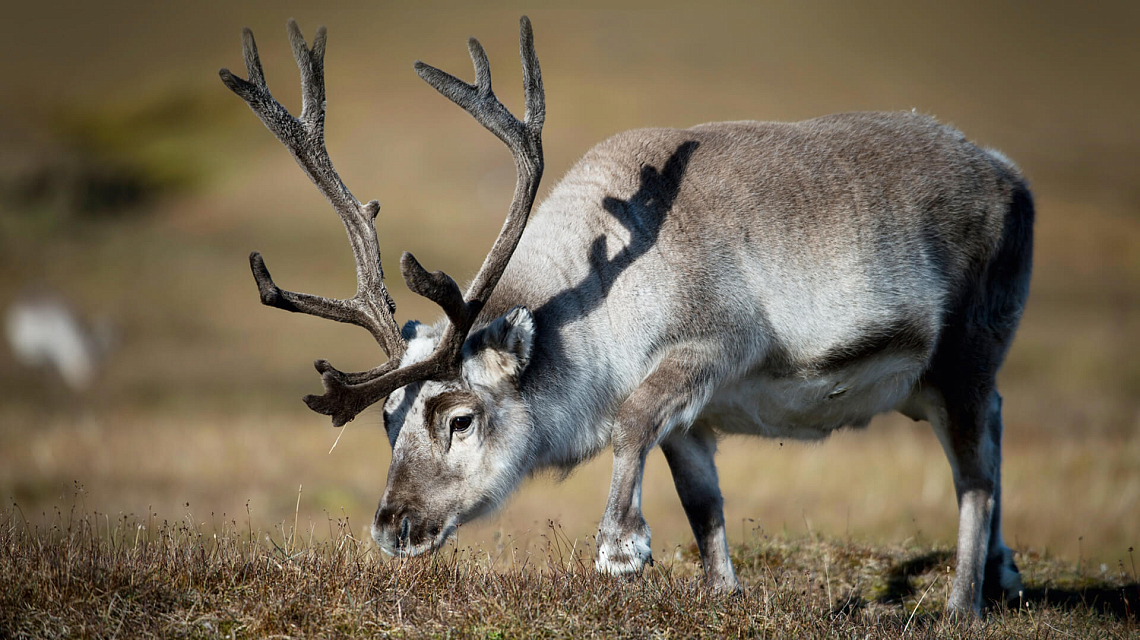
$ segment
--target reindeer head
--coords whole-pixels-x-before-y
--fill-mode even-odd
[[[420,61],[414,66],[419,76],[466,111],[509,146],[519,177],[504,227],[465,294],[444,272],[428,273],[410,253],[403,253],[400,267],[409,289],[437,303],[446,314],[447,322],[434,326],[411,322],[400,332],[394,317],[395,305],[384,284],[374,221],[380,206],[376,200],[363,204],[356,200],[334,170],[324,142],[325,96],[323,71],[326,31],[321,27],[310,50],[295,21],[288,21],[289,38],[301,75],[303,102],[300,117],[294,117],[269,93],[251,30],[243,31],[243,52],[249,78],[245,81],[222,68],[221,80],[242,99],[287,148],[337,212],[348,233],[356,265],[358,288],[352,299],[339,300],[282,290],[274,283],[259,253],[251,253],[250,262],[263,304],[361,326],[369,331],[389,356],[387,363],[365,372],[342,373],[323,360],[316,362],[326,393],[303,398],[312,410],[331,416],[335,427],[343,426],[365,408],[387,398],[383,420],[394,450],[387,486],[373,525],[373,537],[389,553],[414,554],[439,547],[459,525],[497,506],[527,471],[529,419],[518,385],[529,360],[535,325],[527,309],[518,308],[476,329],[477,320],[518,243],[534,201],[543,168],[541,133],[545,115],[543,87],[529,19],[520,20],[520,45],[526,102],[525,119],[517,120],[493,95],[487,56],[478,41],[470,39],[468,45],[477,77],[473,86]]]
[[[389,553],[413,554],[440,546],[457,526],[491,510],[510,494],[529,468],[531,418],[519,390],[519,381],[529,361],[534,331],[533,319],[525,308],[519,307],[471,334],[465,344],[460,374],[453,379],[416,382],[394,391],[387,399],[383,414],[384,423],[393,451],[386,489],[371,529],[378,544]],[[404,329],[410,344],[404,360],[411,362],[434,349],[442,333],[429,325],[411,323]]]

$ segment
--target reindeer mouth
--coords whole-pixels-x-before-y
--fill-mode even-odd
[[[406,518],[402,521],[401,528],[397,536],[389,535],[374,524],[371,531],[373,539],[381,550],[389,556],[398,557],[410,557],[436,551],[441,548],[458,529],[458,520],[457,516],[452,516],[433,538],[416,544],[411,544],[411,521]]]

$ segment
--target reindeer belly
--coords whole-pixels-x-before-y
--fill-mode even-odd
[[[709,421],[712,426],[722,432],[809,440],[825,438],[831,432],[844,426],[863,427],[877,414],[893,410],[908,398],[926,364],[912,355],[885,354],[866,358],[837,370],[776,376],[762,370],[727,385],[717,391],[703,410],[700,419]]]

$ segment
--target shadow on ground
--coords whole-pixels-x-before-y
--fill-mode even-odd
[[[1024,589],[1024,602],[1029,603],[1035,608],[1047,607],[1069,610],[1086,608],[1121,621],[1140,621],[1140,582],[1133,581],[1122,586],[1116,586],[1101,582],[1092,582],[1088,586],[1078,589],[1052,588],[1047,585]]]
[[[1048,608],[1054,609],[1091,611],[1123,622],[1140,620],[1140,582],[1134,580],[1123,585],[1101,580],[1091,580],[1079,588],[1052,587],[1047,580],[1039,585],[1026,585],[1019,604],[1037,610]],[[922,597],[922,592],[912,583],[912,579],[946,566],[954,566],[955,555],[952,551],[940,550],[922,554],[895,564],[886,571],[884,591],[872,601],[877,604],[900,605],[906,600]],[[861,595],[857,594],[836,605],[832,613],[846,615],[869,604]],[[990,607],[1002,606],[991,602]],[[932,617],[920,614],[920,618]]]

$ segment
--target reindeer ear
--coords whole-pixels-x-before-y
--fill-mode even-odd
[[[471,337],[467,346],[471,357],[466,360],[465,369],[471,378],[491,383],[510,380],[516,383],[529,363],[535,331],[534,319],[527,308],[519,306],[514,308]]]

